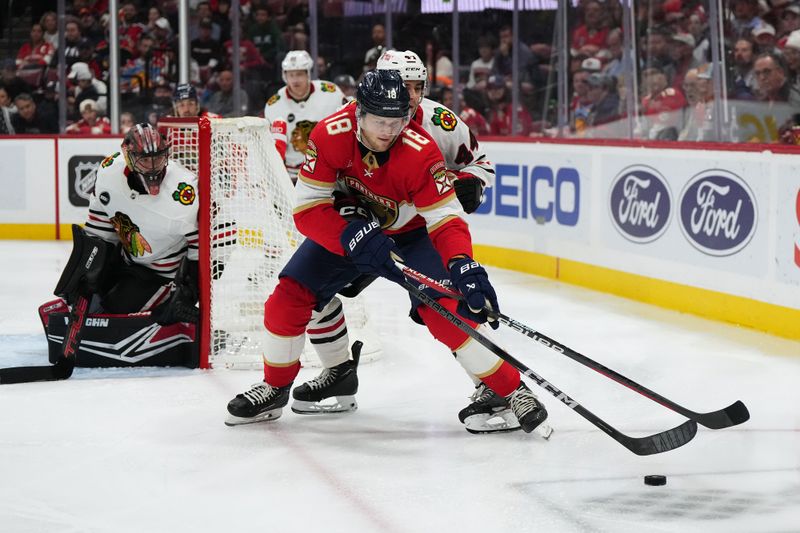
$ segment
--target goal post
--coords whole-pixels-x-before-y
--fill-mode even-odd
[[[159,129],[171,144],[171,157],[197,174],[199,205],[199,287],[201,319],[198,338],[201,368],[261,368],[263,340],[267,334],[264,324],[264,303],[277,284],[279,272],[303,240],[293,222],[294,186],[276,149],[266,120],[254,117],[230,118],[166,118],[159,120]],[[371,329],[362,297],[351,299],[342,297],[351,341],[363,340],[362,361],[374,360],[382,354],[379,336]],[[305,366],[320,366],[308,340],[301,361]]]

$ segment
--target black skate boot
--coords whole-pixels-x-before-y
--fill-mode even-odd
[[[479,383],[471,398],[473,402],[459,412],[459,420],[464,424],[467,431],[474,434],[514,431],[520,429],[520,424],[510,407],[509,402],[504,398],[498,395],[490,388],[483,383]]]
[[[358,387],[358,381],[355,361],[350,360],[329,369],[325,369],[315,378],[295,388],[293,394],[292,411],[299,414],[323,414],[353,411],[357,409],[357,403],[354,397]],[[331,398],[335,399],[334,403],[321,403]]]
[[[512,410],[516,416],[523,430],[527,433],[534,431],[539,426],[544,423],[547,418],[548,414],[543,404],[541,404],[531,390],[526,386],[524,382],[520,382],[520,385],[509,395],[506,398]],[[545,438],[549,437],[549,431],[548,434]]]
[[[315,378],[293,389],[293,398],[292,411],[299,414],[323,414],[347,412],[357,410],[357,404],[355,397],[358,387],[357,367],[363,342],[355,341],[351,349],[353,358],[334,367],[325,369]],[[321,403],[330,398],[334,398],[335,402]]]
[[[283,387],[273,387],[264,382],[260,382],[253,385],[250,390],[238,395],[228,403],[227,409],[230,415],[225,422],[226,425],[231,426],[254,423],[264,421],[275,420],[281,416],[283,407],[287,406],[291,384]]]

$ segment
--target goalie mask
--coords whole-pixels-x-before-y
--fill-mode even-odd
[[[163,136],[149,123],[140,123],[131,128],[123,140],[122,149],[128,169],[138,176],[148,193],[152,195],[157,195],[165,175],[169,156],[169,145]]]

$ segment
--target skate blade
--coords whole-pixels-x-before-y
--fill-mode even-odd
[[[357,403],[354,396],[339,396],[323,400],[323,402],[333,400],[333,403],[311,402],[299,400],[294,400],[291,408],[294,413],[305,415],[317,415],[334,414],[350,412],[357,410]]]
[[[243,417],[237,417],[233,415],[228,415],[228,418],[224,422],[226,426],[232,427],[240,425],[244,425],[277,420],[282,415],[282,409],[280,408],[264,412],[254,417],[245,418]]]
[[[478,434],[495,433],[516,431],[521,429],[519,422],[510,410],[499,413],[489,414],[478,414],[467,417],[463,422],[467,431],[473,434]]]

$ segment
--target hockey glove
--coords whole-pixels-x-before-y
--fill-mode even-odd
[[[464,295],[464,300],[460,301],[457,309],[458,313],[465,317],[480,323],[489,321],[489,325],[495,330],[500,326],[496,319],[490,319],[486,310],[499,311],[499,307],[496,294],[489,280],[486,270],[478,263],[471,258],[467,256],[450,261],[450,277],[452,284]]]
[[[402,273],[395,265],[391,253],[400,256],[393,240],[384,234],[377,221],[355,220],[347,225],[342,233],[340,240],[345,251],[360,272],[364,274],[376,274],[401,284],[405,281]]]
[[[478,178],[465,173],[463,177],[454,179],[454,186],[456,195],[464,210],[467,214],[472,213],[479,207],[482,202],[483,188],[483,182]]]
[[[189,322],[196,323],[199,318],[199,310],[195,305],[198,299],[198,262],[184,258],[176,274],[174,282],[175,288],[167,302],[153,310],[152,317],[158,324],[165,325],[180,322]]]

